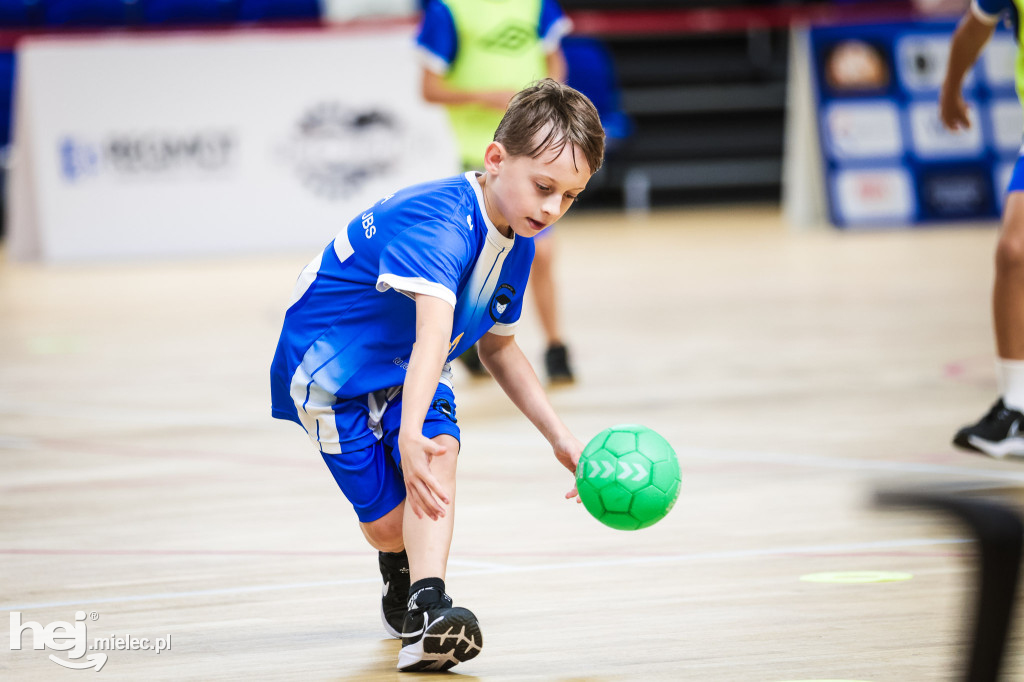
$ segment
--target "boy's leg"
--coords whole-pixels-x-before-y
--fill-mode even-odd
[[[451,388],[442,384],[438,388],[423,425],[423,434],[446,448],[445,454],[431,459],[431,470],[448,493],[450,502],[445,507],[445,515],[434,521],[427,517],[418,518],[406,504],[403,527],[406,551],[409,558],[411,578],[409,609],[402,628],[402,648],[399,655],[398,669],[404,671],[442,671],[477,655],[482,645],[482,637],[476,617],[466,608],[453,608],[451,599],[445,592],[446,567],[452,538],[456,492],[456,470],[460,446],[454,399]],[[385,443],[392,447],[397,445],[401,408],[400,398],[385,413],[382,422]],[[400,453],[392,449],[392,454],[400,461]]]
[[[378,550],[378,565],[382,578],[381,619],[386,633],[399,639],[407,610],[409,591],[409,566],[403,544],[404,483],[397,465],[382,443],[376,441],[367,447],[337,454],[322,453],[324,460],[348,500],[352,503],[360,522],[360,528],[370,545]]]
[[[452,607],[452,601],[444,592],[442,579],[428,578],[413,583],[408,612],[403,628],[402,648],[399,654],[398,670],[408,672],[443,671],[474,657],[480,652],[482,645],[482,636],[476,616],[466,608]]]
[[[409,609],[403,628],[403,637],[398,666],[399,670],[410,672],[446,670],[477,655],[482,647],[482,636],[476,616],[466,608],[453,608],[451,599],[445,592],[444,581],[454,525],[454,508],[456,496],[456,470],[459,442],[452,435],[442,434],[431,439],[447,448],[445,454],[431,459],[431,470],[448,493],[450,501],[445,507],[445,515],[436,520],[417,517],[407,504],[404,527],[406,550],[410,559],[411,582]]]
[[[411,581],[415,582],[423,578],[436,577],[444,580],[446,573],[446,567],[454,528],[454,504],[456,496],[456,468],[460,442],[450,435],[442,434],[431,439],[446,448],[445,454],[439,457],[434,457],[430,463],[430,470],[448,493],[450,501],[444,508],[445,514],[435,521],[426,516],[418,518],[409,505],[405,505],[404,520],[404,540],[406,551],[410,558]]]
[[[996,266],[992,300],[994,329],[998,354],[997,367],[1001,397],[981,420],[960,430],[954,439],[956,445],[1000,458],[1010,455],[1024,456],[1024,192],[1022,162],[1018,161],[1007,198],[1003,224],[996,252]]]
[[[382,517],[370,522],[360,522],[360,528],[368,543],[380,552],[396,553],[404,551],[403,528],[404,511],[405,505],[403,500],[393,509]]]
[[[378,550],[378,563],[383,583],[381,603],[381,620],[386,631],[391,637],[400,638],[404,621],[408,608],[410,577],[409,560],[403,544],[403,521],[405,505],[403,501],[379,520],[366,523],[361,522],[360,527],[368,542]]]

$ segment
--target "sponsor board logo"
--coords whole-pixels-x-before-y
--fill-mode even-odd
[[[901,168],[869,170],[845,170],[837,172],[834,182],[834,196],[840,222],[856,225],[866,223],[904,223],[914,216],[914,196],[912,182],[906,170]]]
[[[370,181],[395,171],[404,151],[403,129],[394,113],[376,107],[352,108],[336,102],[324,102],[312,106],[299,117],[286,143],[279,146],[277,154],[295,173],[302,185],[318,197],[329,200],[343,200],[355,195]]]
[[[929,174],[922,179],[921,186],[923,208],[932,217],[940,219],[951,219],[983,216],[992,212],[991,191],[987,174],[979,170],[975,172],[954,172]]]
[[[933,92],[938,90],[942,84],[948,59],[951,38],[949,34],[904,35],[897,42],[896,51],[899,68],[898,72],[904,85],[908,90],[918,92]],[[965,77],[964,84],[967,89],[973,87],[975,79],[973,69]]]
[[[1017,46],[1012,34],[1008,33],[997,32],[986,45],[980,60],[981,68],[989,87],[1011,89],[1015,87],[1016,77],[1015,67],[1017,63]]]
[[[116,132],[99,139],[66,134],[58,140],[57,147],[61,177],[71,183],[102,175],[111,175],[123,178],[162,178],[169,175],[192,174],[206,175],[222,171],[231,165],[237,153],[237,142],[233,133],[224,131],[176,133],[170,132],[137,134]]]
[[[984,151],[982,133],[976,117],[977,106],[968,101],[969,116],[972,124],[970,128],[954,132],[945,128],[940,119],[937,101],[930,101],[915,102],[910,105],[909,111],[914,151],[919,157],[933,159],[947,157],[971,157],[979,155]]]
[[[840,160],[877,157],[897,157],[903,153],[903,146],[898,111],[895,105],[888,101],[878,100],[866,103],[837,103],[830,106],[825,113],[825,124],[829,146],[832,156]]]
[[[1024,117],[1021,107],[1016,98],[999,98],[990,101],[989,110],[992,121],[993,137],[998,151],[1008,154],[1016,154],[1021,146],[1021,132],[1024,127]]]

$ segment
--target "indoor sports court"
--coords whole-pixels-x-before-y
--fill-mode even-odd
[[[902,682],[1024,679],[1021,630],[1012,626],[1021,535],[1012,524],[1024,499],[1024,460],[965,453],[949,441],[997,393],[990,306],[998,223],[998,198],[955,220],[919,198],[905,224],[887,223],[888,199],[863,212],[831,193],[823,204],[782,189],[782,167],[805,178],[823,153],[824,174],[806,182],[828,185],[842,162],[813,147],[782,163],[782,118],[778,118],[777,160],[707,159],[707,179],[745,170],[747,186],[693,182],[691,160],[610,156],[608,174],[556,228],[561,310],[577,381],[550,389],[552,405],[582,442],[614,424],[646,424],[673,444],[681,470],[680,497],[667,517],[633,533],[607,528],[563,495],[574,483],[543,439],[494,383],[454,365],[458,423],[462,430],[456,526],[446,581],[457,604],[471,605],[484,633],[483,653],[446,674],[465,680],[617,680]],[[80,48],[85,67],[129,54],[136,36],[93,55],[80,34],[68,44],[38,37],[26,62],[38,85],[19,106],[40,107],[29,141],[10,158],[31,160],[33,174],[8,172],[6,227],[0,281],[0,618],[10,619],[0,651],[0,678],[52,681],[78,675],[127,680],[395,680],[415,677],[395,670],[400,642],[387,636],[380,623],[380,575],[350,507],[301,429],[270,417],[267,373],[295,278],[333,233],[320,227],[340,205],[309,141],[284,132],[262,148],[284,168],[273,207],[254,202],[240,221],[218,213],[226,233],[213,235],[200,221],[168,234],[168,226],[249,194],[243,178],[269,189],[274,170],[252,171],[248,128],[210,128],[186,106],[153,124],[194,142],[193,156],[164,154],[166,187],[153,184],[141,141],[114,160],[89,156],[98,133],[71,130],[57,162],[43,137],[64,124],[45,114],[59,92],[45,75]],[[543,338],[535,312],[527,307],[517,340],[542,374]],[[286,32],[301,56],[335,48],[306,25]],[[641,131],[658,127],[638,114],[651,90],[624,92],[623,108]],[[307,99],[306,128],[338,114]],[[769,35],[774,59],[790,55],[783,26]],[[202,43],[210,74],[220,73],[220,43]],[[340,21],[330,40],[364,40],[361,29]],[[986,151],[984,172],[1005,173],[1005,157]],[[598,26],[598,7],[579,9],[577,27]],[[912,159],[905,173],[935,178],[926,160]],[[104,117],[82,88],[83,116]],[[151,231],[132,221],[155,206]],[[264,230],[262,220],[295,226],[294,232]],[[979,617],[982,575],[988,591]],[[694,14],[671,14],[685,26]]]
[[[662,432],[676,448],[683,474],[679,501],[664,521],[635,533],[607,529],[562,496],[572,482],[542,441],[493,383],[457,373],[458,413],[464,436],[455,538],[448,581],[481,617],[485,652],[452,672],[479,679],[896,680],[956,679],[968,651],[977,547],[952,519],[915,510],[882,511],[871,505],[875,490],[982,486],[1012,498],[1024,475],[1014,464],[955,452],[947,432],[993,390],[986,311],[976,304],[988,291],[994,230],[979,225],[923,232],[793,234],[771,206],[660,211],[640,220],[617,215],[569,217],[561,232],[564,263],[566,321],[577,347],[579,382],[551,394],[568,425],[583,439],[614,423],[643,423]],[[4,264],[3,564],[5,608],[44,625],[86,611],[89,636],[171,637],[169,651],[113,651],[100,675],[123,678],[393,679],[397,641],[386,639],[378,617],[379,574],[344,500],[299,428],[268,418],[265,373],[283,303],[308,254],[93,267]],[[66,672],[27,647],[3,653],[10,679],[52,679]],[[808,574],[863,572],[911,574],[911,580],[862,584],[806,582]],[[1023,672],[1019,638],[1009,641],[1005,680]],[[536,323],[526,319],[522,345],[536,356]]]

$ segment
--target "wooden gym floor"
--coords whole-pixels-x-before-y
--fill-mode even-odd
[[[956,428],[979,417],[995,397],[988,301],[996,230],[992,225],[873,233],[789,232],[774,207],[658,212],[644,219],[587,213],[568,217],[558,231],[564,320],[580,381],[552,392],[554,405],[583,441],[612,423],[644,423],[675,444],[683,471],[682,493],[673,512],[657,526],[631,534],[607,529],[561,496],[572,482],[539,437],[490,381],[470,381],[458,367],[458,414],[464,438],[448,592],[479,616],[486,643],[479,658],[455,668],[460,679],[761,681],[841,679],[886,682],[958,679],[967,651],[976,549],[964,529],[945,518],[908,510],[877,510],[870,502],[875,489],[977,484],[1005,489],[1024,484],[1024,462],[1000,462],[957,452],[948,443]],[[49,266],[0,262],[0,618],[47,624],[84,614],[89,637],[172,638],[169,651],[112,651],[97,679],[154,680],[408,680],[393,671],[399,643],[386,639],[378,619],[379,573],[347,504],[299,426],[270,419],[267,374],[292,281],[313,252],[264,257],[109,265]],[[24,632],[21,651],[0,640],[0,679],[47,680],[94,673],[64,671]],[[802,582],[809,573],[853,571],[906,572],[911,580],[860,584]],[[542,344],[531,306],[519,340],[532,358],[540,359]],[[1009,648],[1005,680],[1024,676],[1020,637]]]

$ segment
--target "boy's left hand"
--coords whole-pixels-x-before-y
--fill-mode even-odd
[[[564,466],[575,476],[576,470],[580,456],[585,445],[570,433],[553,444],[554,453],[559,462]],[[574,485],[571,490],[566,493],[565,498],[570,499],[576,498],[577,503],[581,503],[576,486]]]

